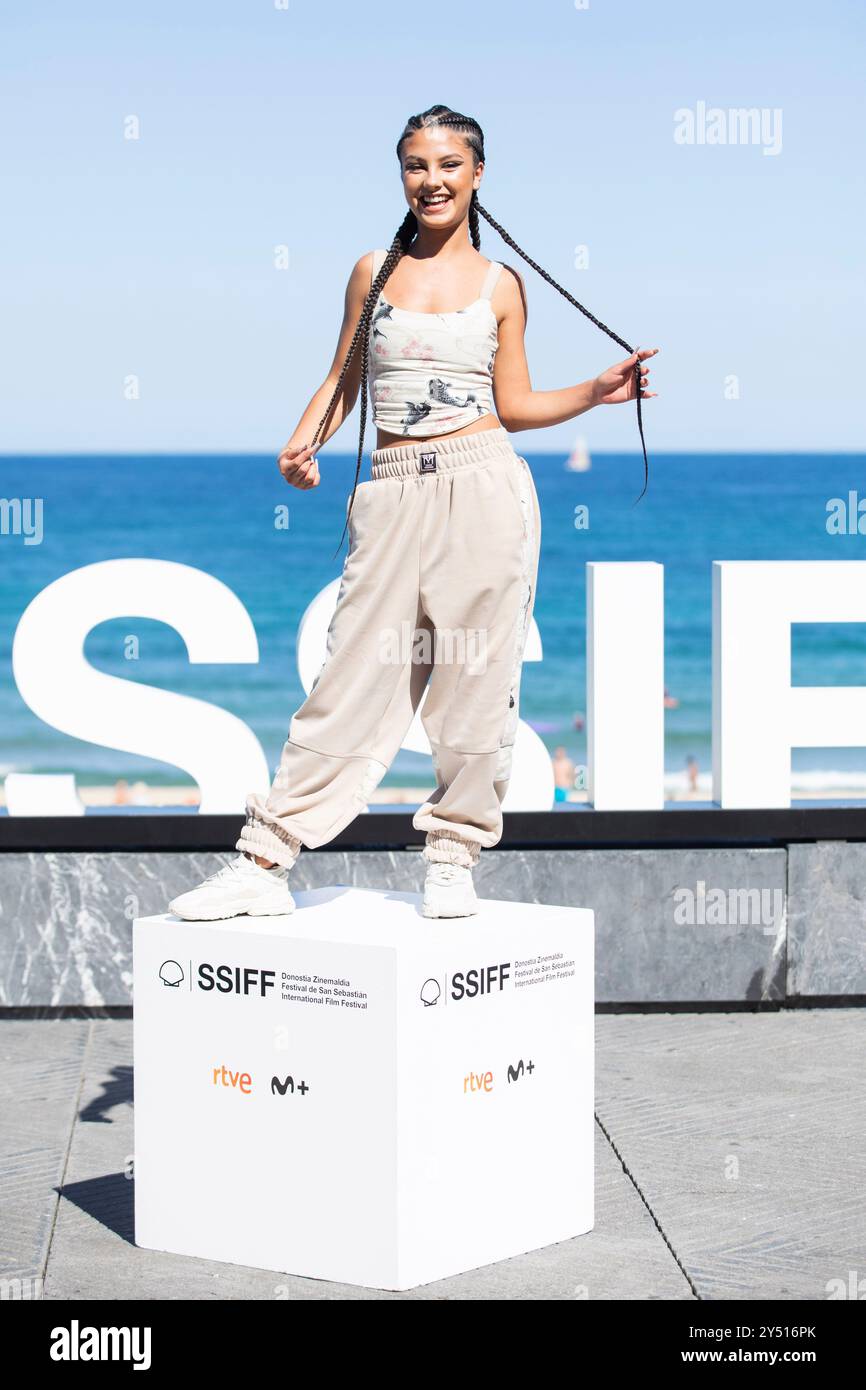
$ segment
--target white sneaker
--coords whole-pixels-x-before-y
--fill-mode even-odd
[[[295,903],[288,888],[288,869],[280,866],[267,870],[244,854],[240,854],[221,869],[204,880],[200,886],[172,900],[169,905],[171,911],[185,920],[220,920],[239,915],[259,916],[287,914],[295,910]]]
[[[478,902],[474,888],[471,868],[448,862],[430,862],[427,867],[422,912],[424,916],[437,918],[466,916],[478,913]]]

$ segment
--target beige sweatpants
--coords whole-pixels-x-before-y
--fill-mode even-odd
[[[249,795],[246,821],[236,848],[291,866],[302,846],[317,847],[331,840],[361,812],[399,750],[426,691],[421,718],[431,745],[437,787],[413,817],[414,828],[426,831],[425,857],[473,865],[482,847],[495,846],[502,834],[501,803],[507,788],[518,720],[521,665],[535,597],[541,525],[537,494],[528,464],[516,454],[503,427],[428,444],[422,442],[373,451],[371,479],[358,486],[350,519],[349,544],[336,608],[328,632],[326,659],[308,695],[292,719],[277,774],[267,797]]]

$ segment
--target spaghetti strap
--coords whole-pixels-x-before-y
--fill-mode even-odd
[[[371,288],[373,282],[381,269],[387,254],[386,249],[377,249],[373,251],[373,258],[371,280]]]
[[[501,263],[492,261],[489,267],[482,289],[480,299],[489,299],[491,296],[496,283],[503,268]]]

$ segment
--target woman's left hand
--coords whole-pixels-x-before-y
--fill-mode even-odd
[[[595,404],[616,404],[634,400],[636,395],[635,365],[656,354],[659,348],[639,349],[628,358],[606,370],[595,379],[594,386]],[[649,368],[641,364],[641,399],[648,399],[658,394],[647,389],[649,373]]]

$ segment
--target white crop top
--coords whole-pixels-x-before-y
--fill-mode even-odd
[[[463,309],[438,314],[402,309],[389,303],[381,292],[375,305],[370,326],[368,375],[370,398],[375,426],[390,434],[421,437],[450,433],[493,411],[492,374],[498,343],[498,322],[489,300],[503,265],[492,261],[478,299]],[[373,252],[373,280],[378,274],[387,252],[381,249]]]

